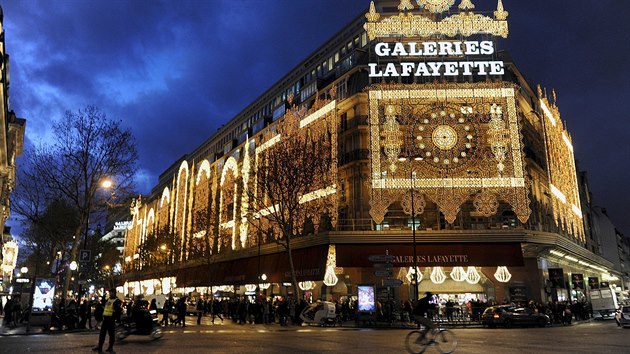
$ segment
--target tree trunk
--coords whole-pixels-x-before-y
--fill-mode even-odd
[[[75,237],[72,243],[72,247],[70,256],[70,260],[66,267],[66,272],[64,280],[64,284],[62,292],[62,301],[64,301],[64,309],[65,307],[67,298],[67,294],[69,289],[71,274],[70,263],[77,260],[78,247],[81,237],[83,227],[80,224],[75,231]],[[77,262],[77,268],[79,265]]]
[[[292,282],[294,290],[295,297],[296,303],[300,298],[299,294],[299,290],[294,265],[292,254],[292,250],[290,242],[291,237],[290,239],[289,235],[286,235],[286,249],[288,254],[289,262],[291,273]]]

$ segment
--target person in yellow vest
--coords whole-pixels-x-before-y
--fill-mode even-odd
[[[122,310],[122,302],[117,298],[115,289],[111,289],[109,292],[109,297],[104,307],[103,316],[103,322],[101,326],[98,345],[91,350],[95,351],[102,352],[102,347],[104,343],[106,334],[109,334],[109,345],[106,351],[109,352],[113,352],[113,347],[115,339],[115,331],[116,321],[119,321]]]

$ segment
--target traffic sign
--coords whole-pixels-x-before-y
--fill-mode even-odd
[[[387,279],[383,280],[383,286],[390,287],[398,287],[402,285],[402,280],[398,279]]]
[[[390,270],[379,270],[374,272],[375,276],[382,277],[389,277],[393,276],[393,272]]]
[[[393,266],[391,263],[374,263],[373,266],[376,269],[391,270]]]
[[[79,262],[90,262],[91,260],[91,250],[90,250],[82,249],[84,250],[80,250],[79,258]]]
[[[390,255],[370,255],[367,259],[371,262],[391,262],[394,260],[394,256]]]

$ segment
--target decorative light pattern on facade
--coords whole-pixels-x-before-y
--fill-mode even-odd
[[[544,114],[552,124],[544,124],[545,137],[548,155],[549,177],[549,188],[555,198],[551,198],[554,221],[556,225],[566,228],[575,240],[584,243],[585,239],[581,208],[573,148],[570,137],[563,124],[558,108],[555,103],[555,90],[553,94],[554,100],[553,104],[539,86],[538,91],[540,106]]]
[[[365,16],[367,20],[364,26],[370,40],[380,37],[408,37],[415,36],[426,37],[440,35],[451,37],[461,35],[466,37],[476,34],[489,34],[507,38],[508,34],[507,12],[503,10],[503,6],[500,0],[495,13],[495,19],[473,12],[471,7],[466,4],[463,12],[448,16],[440,20],[435,20],[423,13],[416,14],[412,13],[413,7],[407,0],[399,6],[400,14],[383,18],[376,10],[373,2],[371,2],[369,10]],[[449,8],[455,2],[451,0],[424,0],[422,5],[433,12],[442,12]]]
[[[248,227],[251,215],[259,218],[274,212],[274,206],[269,206],[256,213],[250,211],[249,189],[252,182],[252,157],[256,156],[254,165],[261,162],[257,157],[279,142],[282,136],[292,137],[287,127],[294,124],[301,136],[311,138],[319,136],[327,137],[322,146],[328,147],[332,158],[330,178],[320,178],[314,185],[320,185],[319,189],[310,191],[300,197],[300,205],[322,204],[324,212],[329,213],[331,223],[335,226],[337,217],[336,188],[337,165],[336,154],[336,131],[337,121],[335,100],[322,101],[317,98],[309,111],[303,106],[288,109],[284,117],[261,134],[260,144],[256,144],[253,139],[247,138],[242,149],[235,150],[231,156],[211,163],[206,159],[199,161],[198,170],[193,162],[183,161],[170,186],[165,187],[159,200],[153,201],[150,206],[143,206],[138,202],[133,209],[133,220],[126,237],[124,256],[127,261],[124,267],[139,270],[146,266],[165,265],[189,260],[202,255],[231,249],[235,250],[256,244],[256,238]],[[322,215],[309,215],[315,224]],[[336,97],[332,89],[328,97]]]
[[[530,213],[528,193],[528,186],[519,121],[516,112],[515,87],[508,83],[489,84],[485,83],[469,84],[413,84],[407,85],[385,84],[371,86],[369,93],[370,114],[369,118],[371,161],[372,193],[370,214],[377,223],[383,220],[390,204],[400,198],[400,190],[414,190],[426,196],[438,205],[449,224],[454,221],[461,205],[470,198],[478,195],[475,206],[485,215],[496,212],[499,198],[510,204],[521,222],[527,221]],[[495,156],[494,165],[491,159],[483,158],[488,152]],[[418,177],[412,179],[410,171],[416,172]],[[398,126],[393,129],[392,119],[396,120]],[[402,145],[398,146],[391,141],[400,141]],[[395,137],[387,139],[390,134]]]
[[[331,113],[336,109],[336,101],[335,99],[321,108],[309,115],[305,118],[301,120],[299,125],[300,129],[307,127],[310,124],[316,121],[321,118],[322,118]]]
[[[175,239],[174,245],[177,250],[176,257],[181,260],[185,259],[186,249],[187,248],[183,247],[186,243],[186,227],[188,207],[188,201],[189,203],[188,195],[189,169],[187,161],[183,161],[180,166],[177,179],[176,190],[174,225],[173,229],[175,234],[179,233],[181,236]]]
[[[305,203],[337,193],[336,185],[332,185],[334,186],[325,187],[327,188],[317,190],[299,197],[299,203],[301,204]]]

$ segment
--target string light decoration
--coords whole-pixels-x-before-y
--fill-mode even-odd
[[[307,291],[315,288],[315,283],[311,281],[303,281],[305,282],[300,282],[298,283],[298,287],[303,291]]]
[[[466,282],[470,284],[477,284],[481,279],[481,277],[479,273],[476,268],[477,267],[471,266],[470,265],[467,269],[466,278]]]
[[[495,278],[496,279],[500,282],[506,283],[509,282],[512,276],[508,270],[506,266],[499,266],[494,274]]]
[[[459,5],[458,8],[464,10],[471,10],[475,8],[475,6],[472,2],[471,0],[462,0]]]
[[[401,204],[408,205],[406,190],[414,189],[414,200],[423,201],[422,196],[426,196],[439,207],[447,222],[453,223],[456,218],[462,204],[475,197],[477,211],[487,216],[494,215],[498,209],[498,198],[509,204],[520,221],[526,223],[531,212],[528,194],[529,178],[526,171],[521,130],[516,111],[516,87],[510,83],[446,83],[424,84],[376,84],[369,88],[369,125],[371,162],[370,166],[371,186],[370,215],[376,223],[382,222],[389,206],[402,197]],[[406,171],[415,171],[418,175],[413,180]],[[392,128],[392,119],[397,121],[397,129]],[[402,135],[401,147],[395,143]],[[488,153],[496,159],[487,159]],[[487,124],[493,118],[495,124]]]
[[[264,290],[268,289],[271,285],[271,283],[261,283],[260,285],[259,283],[259,288],[263,290]]]
[[[507,138],[508,134],[504,121],[502,118],[502,111],[501,106],[494,104],[490,108],[490,119],[488,132],[489,136],[488,140],[490,144],[492,153],[493,153],[497,162],[497,168],[499,172],[499,175],[501,175],[505,167],[503,163],[509,150],[509,142]]]
[[[243,154],[243,160],[241,173],[244,193],[242,193],[241,200],[241,216],[239,229],[239,233],[240,237],[241,247],[245,247],[246,245],[248,233],[248,226],[247,217],[249,213],[249,206],[247,190],[249,187],[249,181],[251,165],[250,162],[250,142],[248,137],[244,145]],[[252,245],[254,244],[252,241]]]
[[[584,230],[579,193],[573,148],[570,135],[565,129],[557,106],[555,102],[555,90],[552,103],[538,85],[538,91],[545,129],[545,136],[548,153],[550,184],[552,207],[555,222],[558,227],[563,226],[581,242],[585,242]]]
[[[331,244],[329,246],[327,258],[326,269],[323,282],[326,286],[334,286],[338,283],[338,278],[335,273],[336,261],[336,249],[335,245]]]
[[[419,284],[422,281],[423,277],[422,272],[421,272],[419,267],[416,267],[410,266],[405,277],[406,281],[405,283],[409,284],[413,282],[414,278],[414,272],[418,273],[417,274],[417,280]]]
[[[417,14],[412,13],[413,7],[408,0],[402,0],[398,8],[401,12],[399,14],[381,18],[372,0],[368,11],[365,15],[367,20],[364,26],[370,40],[380,37],[427,37],[440,36],[453,37],[461,35],[466,37],[477,34],[488,34],[507,38],[509,32],[507,20],[508,12],[504,10],[502,2],[498,1],[494,19],[490,17],[472,12],[474,6],[470,0],[465,0],[460,6],[460,11],[452,15],[435,18],[421,10],[425,9],[433,13],[439,13],[449,10],[455,0],[417,0],[421,11]]]
[[[175,213],[173,229],[174,233],[174,249],[176,260],[183,260],[186,249],[183,247],[186,243],[186,228],[185,228],[188,199],[188,191],[189,169],[188,163],[184,160],[180,165],[176,181],[175,196],[176,194],[174,213]]]
[[[433,267],[430,277],[431,281],[436,284],[442,284],[447,278],[441,266],[435,266],[437,267]]]
[[[417,0],[418,5],[423,8],[431,12],[438,13],[446,11],[455,3],[455,0]]]
[[[460,282],[465,280],[467,275],[467,272],[460,266],[455,266],[457,267],[453,267],[452,271],[450,273],[450,277],[455,281]]]
[[[255,291],[257,286],[255,285],[257,284],[246,284],[245,286],[245,290],[248,292],[253,292]]]
[[[393,173],[396,169],[396,165],[395,163],[401,150],[402,138],[402,133],[400,130],[400,126],[396,120],[395,112],[395,108],[392,104],[385,107],[385,121],[383,125],[382,138],[383,136],[383,146],[384,152],[390,164],[390,169]]]
[[[192,223],[191,229],[193,235],[191,248],[190,252],[198,257],[203,255],[206,252],[210,252],[206,248],[208,247],[208,243],[205,237],[207,233],[208,225],[208,206],[210,198],[210,183],[211,169],[208,160],[204,159],[199,166],[196,176],[194,187],[194,196],[190,193],[193,200],[191,221]]]

